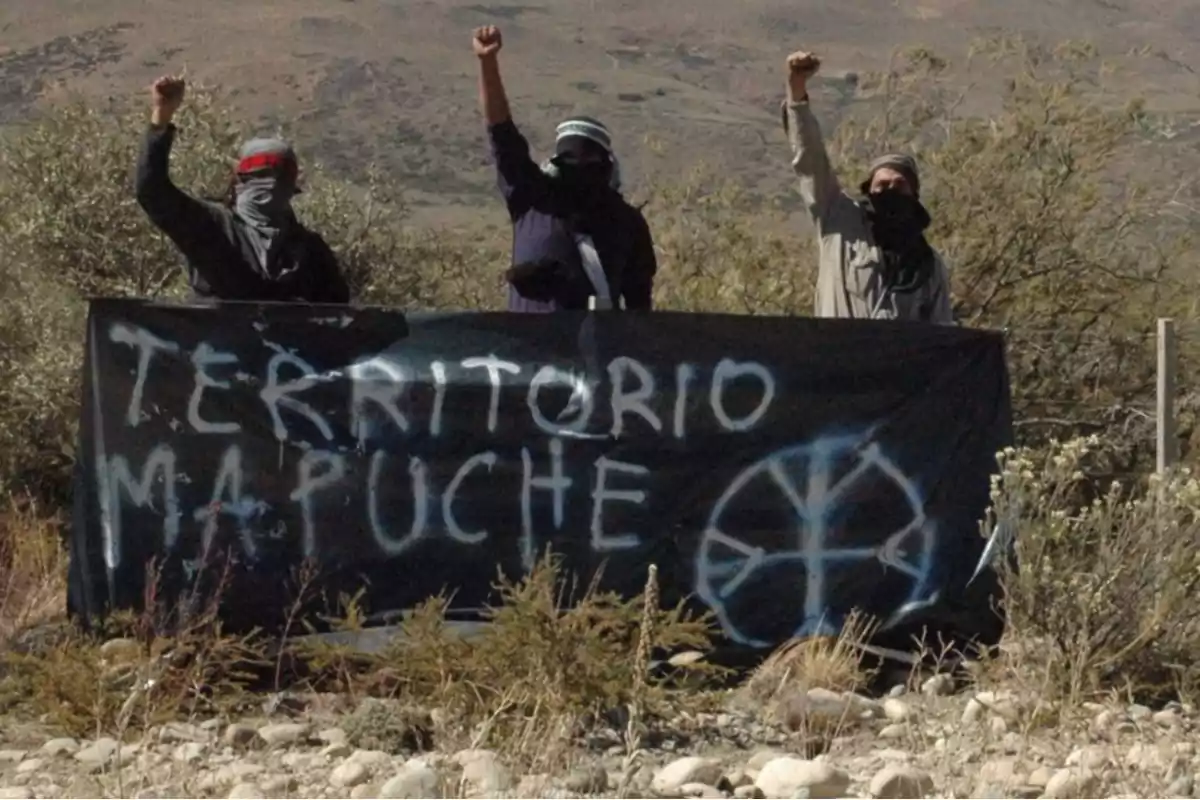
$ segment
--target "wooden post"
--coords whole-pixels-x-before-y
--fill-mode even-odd
[[[1178,444],[1176,432],[1175,403],[1177,379],[1177,346],[1173,319],[1161,318],[1157,320],[1157,393],[1156,412],[1157,434],[1156,448],[1157,458],[1156,468],[1160,475],[1172,468],[1178,460]]]

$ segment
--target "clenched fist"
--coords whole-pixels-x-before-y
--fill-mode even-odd
[[[502,47],[502,36],[499,28],[495,26],[486,26],[475,29],[473,36],[473,50],[480,59],[494,57]]]
[[[814,54],[802,51],[797,51],[787,57],[787,64],[789,76],[794,76],[801,77],[806,80],[818,72],[821,64],[820,59]]]
[[[152,104],[152,122],[156,125],[162,125],[168,123],[182,104],[187,84],[183,78],[172,76],[164,76],[156,80],[151,86]]]

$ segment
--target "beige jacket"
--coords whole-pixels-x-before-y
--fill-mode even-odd
[[[816,227],[819,244],[819,264],[815,308],[816,317],[922,320],[943,324],[954,324],[950,298],[948,269],[941,255],[936,252],[934,277],[924,286],[911,293],[894,293],[885,289],[882,280],[882,254],[874,242],[865,213],[855,200],[843,191],[830,164],[820,128],[806,101],[785,104],[785,120],[794,155],[792,166],[799,180],[799,190]]]

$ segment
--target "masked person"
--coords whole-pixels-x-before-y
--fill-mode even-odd
[[[815,310],[817,317],[911,320],[954,325],[946,263],[923,236],[931,218],[920,201],[920,181],[916,161],[905,154],[888,154],[873,161],[857,199],[844,192],[831,166],[818,122],[810,110],[807,82],[818,70],[821,62],[813,55],[799,51],[788,57],[788,98],[783,107],[783,123],[794,153],[792,168],[798,177],[800,194],[815,224],[819,242],[819,266]]]
[[[244,144],[224,203],[197,199],[180,190],[169,177],[169,155],[177,131],[172,118],[182,103],[186,83],[180,78],[164,77],[152,84],[152,119],[141,148],[136,173],[136,199],[153,224],[170,238],[187,261],[190,285],[199,298],[236,301],[264,301],[348,304],[350,291],[333,252],[321,236],[303,226],[296,217],[290,202],[299,191],[297,161],[291,145],[279,139],[252,139]]]
[[[651,233],[643,214],[621,196],[619,164],[614,154],[609,131],[598,120],[581,116],[566,120],[557,127],[555,155],[541,166],[531,158],[529,144],[513,122],[497,59],[502,43],[500,30],[492,26],[475,30],[472,47],[479,60],[481,101],[500,187],[513,225],[512,268],[506,273],[510,285],[508,307],[510,311],[539,312],[588,308],[591,297],[599,309],[649,310],[652,306],[652,286],[657,267]]]

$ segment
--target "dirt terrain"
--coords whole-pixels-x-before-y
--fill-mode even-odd
[[[626,174],[634,186],[654,174],[678,174],[701,161],[730,169],[774,196],[789,189],[777,116],[783,56],[799,46],[819,51],[826,61],[818,97],[832,123],[838,107],[854,101],[844,75],[884,68],[895,47],[925,45],[952,58],[961,56],[973,38],[1003,30],[1060,40],[1089,39],[1113,54],[1147,51],[1136,71],[1111,74],[1108,89],[1145,94],[1151,108],[1192,114],[1200,110],[1200,56],[1195,49],[1200,23],[1188,0],[1021,0],[999,3],[976,0],[904,0],[846,3],[770,0],[668,2],[664,0],[560,0],[556,3],[491,5],[459,0],[289,0],[285,2],[84,0],[7,0],[0,9],[0,124],[20,122],[41,100],[64,89],[97,98],[137,95],[159,73],[185,71],[193,80],[220,86],[247,116],[268,129],[283,123],[309,156],[357,175],[375,161],[403,182],[410,201],[435,220],[470,214],[487,198],[492,184],[477,109],[469,31],[480,24],[499,23],[505,34],[504,64],[516,115],[540,152],[548,147],[555,120],[571,112],[589,112],[604,118],[615,131]]]

